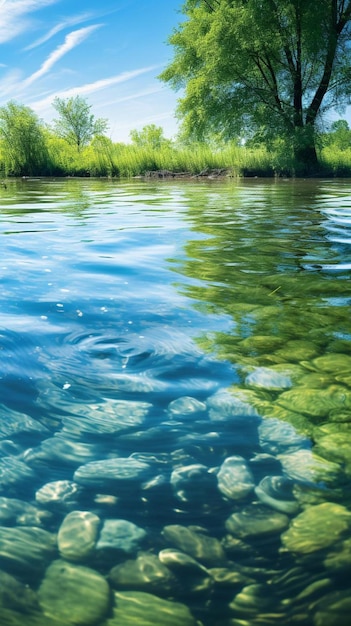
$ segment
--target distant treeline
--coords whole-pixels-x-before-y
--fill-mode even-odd
[[[205,171],[219,170],[233,176],[284,176],[299,175],[292,152],[285,142],[277,140],[269,146],[262,144],[257,136],[244,139],[238,137],[229,142],[215,136],[205,143],[190,143],[180,138],[174,141],[165,138],[162,128],[152,124],[130,132],[131,143],[115,143],[104,134],[108,127],[106,120],[96,119],[90,112],[90,107],[84,99],[77,97],[68,101],[56,100],[55,107],[60,116],[51,127],[43,123],[30,108],[11,102],[5,107],[0,108],[0,176],[67,176],[122,177],[144,176],[149,172],[162,171],[195,175]],[[322,172],[330,176],[351,176],[351,131],[346,120],[338,120],[331,125],[330,131],[319,135],[318,156]],[[76,120],[76,126],[70,122]]]

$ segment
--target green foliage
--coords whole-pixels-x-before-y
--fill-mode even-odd
[[[130,137],[132,141],[135,146],[156,149],[167,146],[171,144],[170,140],[166,139],[164,136],[162,127],[159,127],[154,124],[150,124],[143,127],[141,131],[134,129],[130,131]]]
[[[6,174],[17,176],[34,175],[40,170],[44,175],[50,173],[51,168],[44,137],[44,133],[42,125],[39,119],[36,115],[30,108],[12,101],[10,101],[7,105],[0,108],[0,132],[2,159],[3,168]]]
[[[65,100],[57,97],[54,100],[53,105],[60,117],[54,121],[54,129],[57,135],[62,138],[69,144],[76,147],[78,152],[91,141],[94,136],[101,135],[107,130],[108,126],[107,120],[100,118],[96,119],[91,112],[91,107],[84,98],[77,96]]]
[[[174,48],[174,59],[160,77],[174,88],[185,90],[179,101],[178,114],[183,123],[183,130],[189,137],[204,138],[213,130],[226,138],[249,135],[259,130],[270,140],[279,138],[292,146],[298,164],[315,166],[317,161],[315,138],[317,120],[329,108],[347,103],[350,95],[351,60],[348,50],[350,38],[351,0],[318,0],[318,11],[314,0],[223,0],[186,0],[182,10],[186,18],[168,40]]]
[[[351,130],[346,120],[341,119],[334,121],[331,125],[331,132],[327,134],[323,137],[323,141],[324,145],[332,147],[333,146],[335,150],[339,150],[343,151],[351,149]]]

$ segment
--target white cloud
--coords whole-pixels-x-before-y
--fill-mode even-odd
[[[31,23],[30,19],[26,16],[31,13],[56,3],[59,0],[3,0],[0,4],[1,9],[0,32],[0,44],[9,41],[30,27]]]
[[[30,76],[23,82],[22,87],[25,88],[42,76],[47,73],[56,62],[68,52],[78,45],[91,34],[90,33],[97,29],[101,25],[94,25],[92,26],[86,27],[72,32],[67,35],[63,44],[57,47],[44,62],[39,69]]]
[[[124,72],[123,72],[115,76],[103,79],[77,87],[72,88],[56,92],[45,98],[31,104],[31,108],[36,111],[40,111],[45,109],[51,104],[55,97],[68,98],[80,95],[84,96],[109,87],[116,84],[125,82],[144,74],[159,68],[161,66],[155,65]]]
[[[67,28],[83,22],[89,19],[91,19],[91,15],[87,13],[68,18],[59,23],[48,31],[47,33],[40,38],[36,40],[31,44],[23,49],[27,51],[39,46],[48,41],[58,33]]]

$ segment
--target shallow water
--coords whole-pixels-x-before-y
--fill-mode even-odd
[[[347,624],[350,612],[351,536],[351,314],[351,187],[348,181],[303,181],[167,182],[23,179],[0,187],[0,623],[5,626],[118,625],[232,626],[284,624],[326,626]]]

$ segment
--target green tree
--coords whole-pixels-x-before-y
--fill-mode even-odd
[[[56,97],[53,102],[53,106],[58,113],[60,117],[54,121],[54,131],[60,137],[64,139],[71,145],[76,146],[78,152],[91,141],[94,136],[104,134],[108,127],[108,121],[102,118],[96,118],[91,112],[91,107],[84,98],[80,96],[76,96],[68,99],[63,99]]]
[[[41,122],[33,110],[26,106],[10,101],[7,105],[0,108],[0,137],[2,145],[3,159],[6,173],[17,176],[34,175],[43,175],[49,173],[50,165],[44,135],[44,130]]]
[[[214,130],[229,138],[258,132],[267,140],[279,136],[287,141],[302,171],[314,173],[318,166],[316,146],[319,120],[325,111],[337,105],[341,107],[349,102],[351,91],[351,58],[349,52],[351,40],[351,0],[290,0],[186,0],[182,10],[186,18],[168,39],[174,48],[174,59],[159,77],[177,89],[184,88],[184,95],[179,99],[178,113],[186,133],[201,137]]]
[[[150,147],[154,149],[158,149],[162,147],[169,146],[172,142],[164,137],[164,136],[162,127],[159,127],[154,124],[150,124],[143,127],[140,131],[133,129],[130,133],[130,137],[134,145],[141,147]]]
[[[347,121],[343,119],[340,119],[335,121],[331,124],[330,133],[327,134],[325,144],[332,146],[342,151],[346,150],[351,148],[351,129],[350,129]]]

